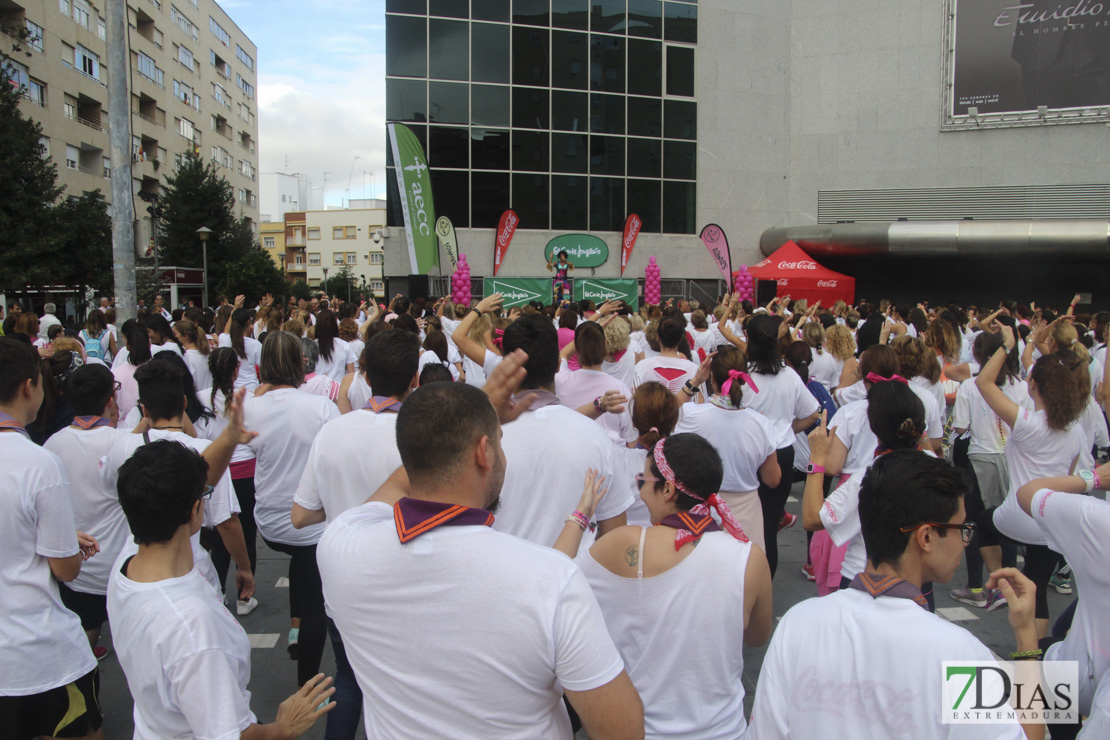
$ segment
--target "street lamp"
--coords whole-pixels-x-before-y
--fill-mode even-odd
[[[209,308],[208,295],[208,283],[207,264],[206,249],[207,241],[213,230],[203,226],[194,232],[199,236],[202,245],[203,265],[203,304],[205,308]]]
[[[279,259],[281,271],[282,271],[283,277],[286,277],[286,261],[285,263],[286,255],[284,252],[279,252],[277,255]]]
[[[323,281],[323,291],[325,294],[325,298],[328,294],[327,275],[329,268],[325,267],[321,269],[323,269],[324,280]]]

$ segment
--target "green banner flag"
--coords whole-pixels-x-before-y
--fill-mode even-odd
[[[534,300],[546,305],[551,302],[552,286],[550,279],[536,278],[483,278],[483,292],[486,297],[494,293],[500,293],[503,298],[503,307],[508,308],[525,305]]]
[[[634,311],[639,309],[638,284],[637,279],[609,279],[577,278],[574,281],[574,300],[579,301],[587,299],[598,305],[609,300],[624,300]]]
[[[406,232],[412,274],[428,274],[432,267],[439,266],[438,246],[434,228],[435,216],[429,171],[420,142],[412,131],[402,124],[389,124],[388,127]]]

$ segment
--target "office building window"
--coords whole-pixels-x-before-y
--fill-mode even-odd
[[[43,28],[34,23],[29,20],[25,20],[25,24],[28,34],[26,41],[27,45],[31,48],[41,52],[43,51]]]
[[[79,44],[75,48],[74,65],[76,69],[88,76],[93,78],[99,80],[99,56]]]

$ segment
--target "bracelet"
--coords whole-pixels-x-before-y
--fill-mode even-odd
[[[584,532],[588,529],[592,531],[596,525],[592,524],[586,516],[579,511],[576,510],[566,517],[565,523],[573,522],[579,525]]]
[[[602,403],[602,396],[599,396],[594,399],[593,404],[595,410],[599,412],[603,412]]]
[[[473,306],[470,310],[471,313],[475,313],[479,315],[481,317],[482,313],[478,308],[474,307]]]
[[[688,396],[693,397],[697,392],[695,386],[694,388],[688,379],[685,383],[682,389]]]
[[[1012,661],[1019,660],[1041,660],[1044,654],[1042,649],[1037,649],[1021,652],[1014,652],[1009,655],[1009,659]]]
[[[807,465],[807,474],[824,474],[826,470],[825,466],[815,465],[811,463]]]

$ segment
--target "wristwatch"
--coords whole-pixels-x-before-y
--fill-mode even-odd
[[[1089,492],[1092,491],[1095,485],[1095,476],[1093,472],[1088,470],[1077,471],[1076,475],[1083,479],[1085,486],[1085,492]]]
[[[826,468],[824,466],[820,466],[809,463],[807,467],[807,474],[823,474],[826,472]]]

